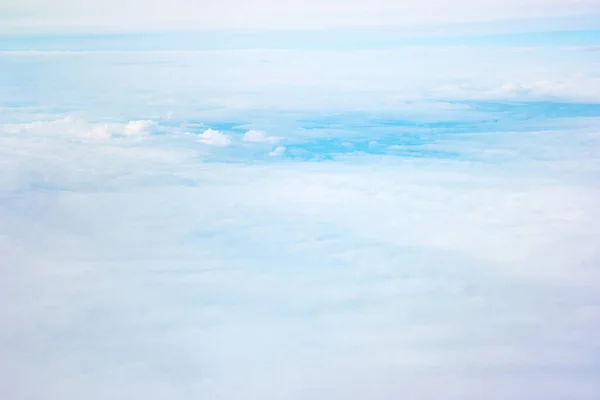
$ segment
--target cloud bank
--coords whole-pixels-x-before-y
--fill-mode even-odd
[[[0,184],[0,397],[13,400],[198,399],[324,399],[597,400],[600,396],[600,340],[599,201],[600,195],[600,105],[594,92],[599,53],[550,48],[479,47],[475,46],[357,51],[273,51],[22,53],[0,53]]]
[[[5,124],[0,127],[4,132],[13,134],[28,135],[59,136],[65,136],[76,137],[84,139],[95,139],[99,140],[108,139],[114,137],[135,137],[146,136],[152,133],[156,126],[155,121],[143,120],[130,121],[126,123],[92,123],[83,119],[78,119],[71,116],[67,116],[59,119],[43,120],[31,122]]]
[[[209,161],[196,135],[157,135],[141,141],[61,141],[5,132],[0,135],[0,157],[3,161],[0,185],[0,272],[7,289],[0,292],[3,332],[0,389],[6,398],[60,399],[141,397],[154,400],[165,396],[237,399],[246,396],[268,399],[297,398],[389,399],[409,397],[480,399],[482,384],[491,399],[569,398],[594,399],[600,391],[594,374],[571,374],[571,370],[597,370],[600,309],[597,236],[598,158],[582,149],[600,145],[588,124],[547,132],[462,135],[428,143],[417,158],[354,154],[326,162],[250,163]],[[446,158],[441,151],[459,151],[459,156]]]

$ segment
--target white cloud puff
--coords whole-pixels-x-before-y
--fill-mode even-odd
[[[149,134],[156,125],[155,121],[149,120],[135,120],[127,123],[124,127],[123,131],[124,135],[128,136],[132,136],[145,135]]]
[[[251,129],[246,132],[243,137],[243,141],[249,142],[260,143],[276,143],[280,141],[280,138],[273,136],[269,136],[263,131]]]
[[[217,130],[208,129],[201,134],[200,133],[200,138],[201,142],[209,145],[225,147],[230,145],[232,142],[231,138],[227,135]]]
[[[274,150],[269,153],[269,156],[274,157],[279,157],[284,155],[286,151],[286,148],[283,146],[277,146]]]
[[[101,125],[95,126],[89,130],[79,135],[81,138],[96,139],[102,140],[103,139],[107,139],[111,137],[111,131],[109,126],[105,124]]]

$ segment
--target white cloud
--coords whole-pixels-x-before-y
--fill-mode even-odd
[[[269,153],[269,156],[275,157],[279,157],[284,155],[286,151],[286,147],[282,146],[277,146],[274,150]]]
[[[243,136],[243,140],[248,142],[265,143],[275,143],[281,140],[280,138],[273,136],[269,136],[263,131],[251,129],[246,132]]]
[[[442,85],[432,90],[431,95],[441,99],[472,100],[527,100],[531,101],[550,100],[588,102],[600,102],[600,78],[578,74],[560,79],[549,79],[526,82],[507,82],[493,87],[485,86],[475,83],[451,83]]]
[[[217,130],[208,129],[199,135],[201,142],[205,143],[205,144],[224,147],[229,146],[232,142],[231,138],[227,135]]]
[[[43,120],[31,122],[5,124],[0,127],[2,131],[14,134],[37,135],[42,135],[46,136],[53,135],[66,136],[95,139],[105,139],[116,133],[122,128],[117,124],[94,124],[82,119],[78,119],[68,116],[63,118],[51,120]]]
[[[71,116],[58,119],[44,120],[31,122],[15,123],[8,123],[0,126],[1,131],[15,134],[75,137],[85,139],[103,140],[113,137],[127,136],[132,137],[148,135],[158,125],[154,122],[149,120],[143,120],[131,121],[125,124],[117,123],[95,123],[82,119],[78,119]]]
[[[101,140],[103,139],[107,139],[111,137],[111,131],[108,125],[102,124],[103,125],[94,126],[90,129],[86,131],[79,134],[80,137],[85,138]]]
[[[149,134],[156,125],[155,121],[147,120],[137,120],[135,121],[131,121],[126,124],[123,130],[123,133],[128,136],[134,136],[145,135]]]

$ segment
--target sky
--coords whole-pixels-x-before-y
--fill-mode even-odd
[[[427,400],[595,400],[600,398],[600,215],[600,3],[594,0],[442,1],[229,1],[219,2],[108,0],[104,2],[7,0],[0,7],[0,398],[23,400],[217,399],[304,400],[422,399]]]
[[[10,1],[1,6],[0,11],[5,17],[3,31],[29,32],[34,31],[108,31],[207,30],[238,29],[269,30],[310,29],[327,29],[347,27],[364,27],[397,28],[405,26],[475,23],[556,18],[563,19],[598,16],[599,0],[489,0],[483,3],[475,0],[456,0],[449,2],[434,0],[376,0],[316,0],[294,1],[252,0],[248,1],[232,0],[213,1],[171,0],[107,0],[102,2],[71,0],[30,0]]]

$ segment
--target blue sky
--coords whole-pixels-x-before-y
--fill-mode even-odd
[[[433,0],[417,2],[315,1],[194,4],[181,0],[152,2],[145,8],[136,0],[90,4],[29,0],[0,5],[0,152],[0,397],[14,400],[137,399],[383,399],[596,400],[600,395],[600,271],[600,217],[600,31],[597,1],[455,2],[454,8]]]

